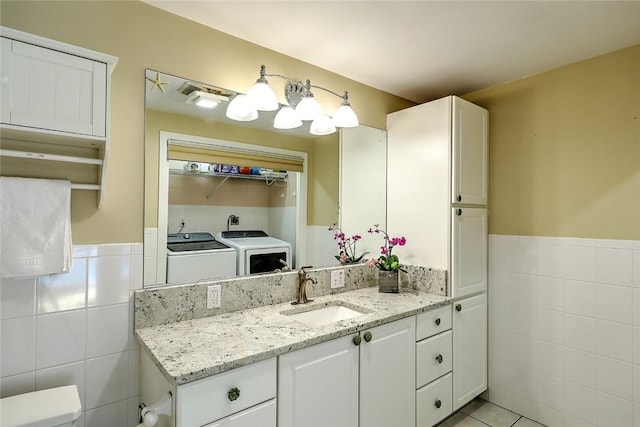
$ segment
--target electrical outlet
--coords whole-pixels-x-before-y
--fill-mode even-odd
[[[330,284],[331,289],[340,288],[345,286],[344,283],[344,272],[343,268],[338,270],[333,270],[331,273],[331,286]]]
[[[220,308],[221,306],[221,285],[210,285],[207,289],[207,309]]]
[[[230,220],[231,225],[239,225],[239,217],[235,215],[232,215],[231,218],[231,222]]]

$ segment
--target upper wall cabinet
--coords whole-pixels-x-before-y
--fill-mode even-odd
[[[2,61],[1,70],[3,77],[9,81],[8,91],[2,91],[2,123],[31,128],[94,136],[100,138],[106,137],[106,84],[107,64],[10,39],[2,38]]]
[[[96,169],[96,179],[92,182],[77,183],[71,188],[100,191],[99,204],[101,204],[106,160],[108,155],[110,74],[117,61],[115,57],[0,26],[1,42],[0,80],[1,90],[0,120],[3,144],[2,156],[53,161],[67,168],[69,163],[84,164]],[[53,174],[52,178],[60,178],[59,174]]]
[[[486,110],[476,105],[457,97],[452,97],[452,141],[451,176],[452,182],[451,203],[457,203],[477,205],[486,205],[488,189],[488,114]]]

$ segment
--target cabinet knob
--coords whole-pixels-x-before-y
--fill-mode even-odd
[[[360,345],[362,340],[360,336],[361,335],[358,335],[354,337],[353,340],[354,345],[358,346]]]
[[[435,323],[438,327],[441,323],[441,320],[442,319],[438,318],[435,320]]]
[[[440,401],[439,399],[435,401],[435,405],[437,409],[438,407],[438,410],[441,406],[442,405],[441,400]]]
[[[443,361],[443,356],[440,354],[438,354],[435,359],[440,365]]]
[[[462,306],[461,304],[457,304],[455,307],[456,311],[460,312],[462,310]]]
[[[364,339],[366,342],[370,342],[372,340],[372,336],[371,332],[366,332],[364,335]]]
[[[456,212],[457,215],[460,216],[462,215],[462,209],[457,209]]]
[[[462,196],[460,195],[457,196],[457,201],[460,202],[462,201]]]
[[[230,389],[228,393],[228,398],[230,401],[234,401],[237,400],[240,396],[240,390],[236,387],[234,387]]]

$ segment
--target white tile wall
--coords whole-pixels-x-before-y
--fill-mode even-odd
[[[143,244],[129,244],[88,245],[74,247],[73,271],[69,273],[25,280],[1,280],[0,285],[0,327],[1,331],[0,364],[0,398],[32,391],[70,384],[78,385],[83,413],[78,426],[137,426],[139,346],[133,336],[133,309],[132,290],[142,288],[143,262]]]
[[[489,400],[499,405],[549,426],[640,426],[640,241],[631,241],[491,235],[489,241]]]

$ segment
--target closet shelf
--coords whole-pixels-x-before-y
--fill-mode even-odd
[[[217,177],[239,179],[259,180],[264,181],[268,183],[279,182],[287,182],[287,176],[254,175],[246,174],[234,174],[230,173],[210,172],[189,171],[178,169],[170,169],[169,172],[172,175],[197,176],[206,177]]]

